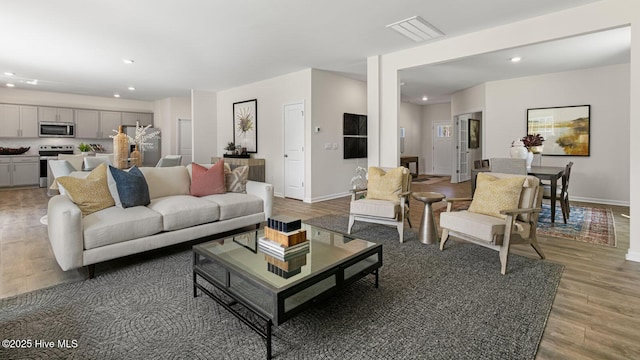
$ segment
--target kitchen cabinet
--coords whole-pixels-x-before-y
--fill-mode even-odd
[[[132,126],[136,126],[136,122],[139,122],[140,126],[153,125],[153,114],[149,113],[142,113],[122,112],[122,125]]]
[[[0,137],[38,137],[38,130],[37,107],[11,104],[0,104]]]
[[[0,185],[1,187],[39,185],[39,156],[8,156],[6,157],[0,157]]]
[[[74,123],[74,114],[73,109],[68,108],[46,107],[38,107],[38,117],[39,121],[48,122],[65,122]]]
[[[121,123],[121,112],[77,109],[75,109],[76,129],[76,138],[85,139],[109,139],[109,135],[115,135],[114,130],[118,130]]]
[[[85,139],[96,139],[100,138],[100,124],[99,111],[94,110],[75,109],[76,129],[76,138]]]
[[[9,158],[4,158],[0,157],[0,187],[6,187],[11,186],[11,176],[12,168],[11,159]]]
[[[107,139],[111,135],[117,134],[112,130],[118,131],[120,125],[122,121],[122,112],[106,111],[100,111],[100,126],[101,138]]]

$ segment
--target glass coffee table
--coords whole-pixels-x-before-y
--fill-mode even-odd
[[[237,317],[266,340],[267,352],[267,359],[271,358],[272,325],[279,325],[292,318],[314,303],[331,295],[346,286],[370,274],[375,275],[375,287],[378,287],[378,270],[382,265],[382,245],[305,224],[301,224],[310,241],[308,249],[282,260],[261,252],[257,245],[259,237],[263,236],[263,230],[259,229],[239,234],[226,238],[193,246],[193,285],[194,297],[198,296],[198,290],[210,297]]]

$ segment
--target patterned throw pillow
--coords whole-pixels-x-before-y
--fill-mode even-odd
[[[377,167],[369,167],[368,175],[367,198],[370,199],[389,200],[394,201],[399,199],[399,195],[402,191],[402,184],[405,167],[399,167],[386,172],[382,169]]]
[[[225,178],[224,173],[224,159],[222,159],[208,169],[205,167],[196,163],[192,162],[192,174],[190,194],[198,197],[216,194],[224,194],[226,191],[224,182]]]
[[[104,164],[100,164],[85,178],[80,178],[68,176],[63,176],[56,179],[66,190],[67,195],[80,209],[83,215],[86,216],[90,214],[109,207],[114,206],[114,201],[109,191],[107,183],[107,166]]]
[[[468,210],[470,212],[478,213],[505,219],[506,215],[500,214],[501,210],[517,209],[519,205],[520,197],[525,179],[524,175],[506,178],[498,178],[481,172],[477,176],[477,184],[473,199]]]
[[[138,206],[147,206],[150,202],[150,198],[148,185],[144,176],[140,170],[135,165],[127,171],[125,171],[109,166],[109,170],[117,187],[118,201],[122,208],[126,208]]]
[[[246,184],[248,180],[249,166],[243,165],[231,170],[225,166],[225,187],[227,192],[242,193],[246,193]]]

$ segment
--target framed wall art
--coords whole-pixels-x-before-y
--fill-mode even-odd
[[[590,156],[590,105],[540,108],[527,109],[527,133],[532,135],[539,134],[545,138],[543,145],[542,155],[547,156]]]
[[[470,149],[474,149],[479,148],[480,126],[480,121],[475,119],[469,119],[468,126],[469,127],[468,132],[468,146]]]
[[[234,103],[233,104],[233,113],[234,143],[244,148],[247,153],[257,153],[257,99],[253,99]]]

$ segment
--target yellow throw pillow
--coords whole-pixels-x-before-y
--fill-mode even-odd
[[[107,166],[103,163],[91,171],[86,178],[78,178],[70,176],[57,177],[57,181],[65,188],[67,196],[79,207],[84,217],[92,213],[116,205],[109,191],[107,180]]]
[[[523,186],[525,180],[525,176],[520,176],[505,178],[499,178],[483,173],[477,174],[476,189],[471,203],[468,210],[470,212],[483,214],[505,219],[506,215],[499,214],[501,210],[517,209],[520,201],[520,196]]]
[[[398,195],[402,192],[402,184],[404,167],[399,167],[386,172],[382,169],[377,167],[370,167],[368,172],[367,199],[391,200],[393,201],[399,199]]]

